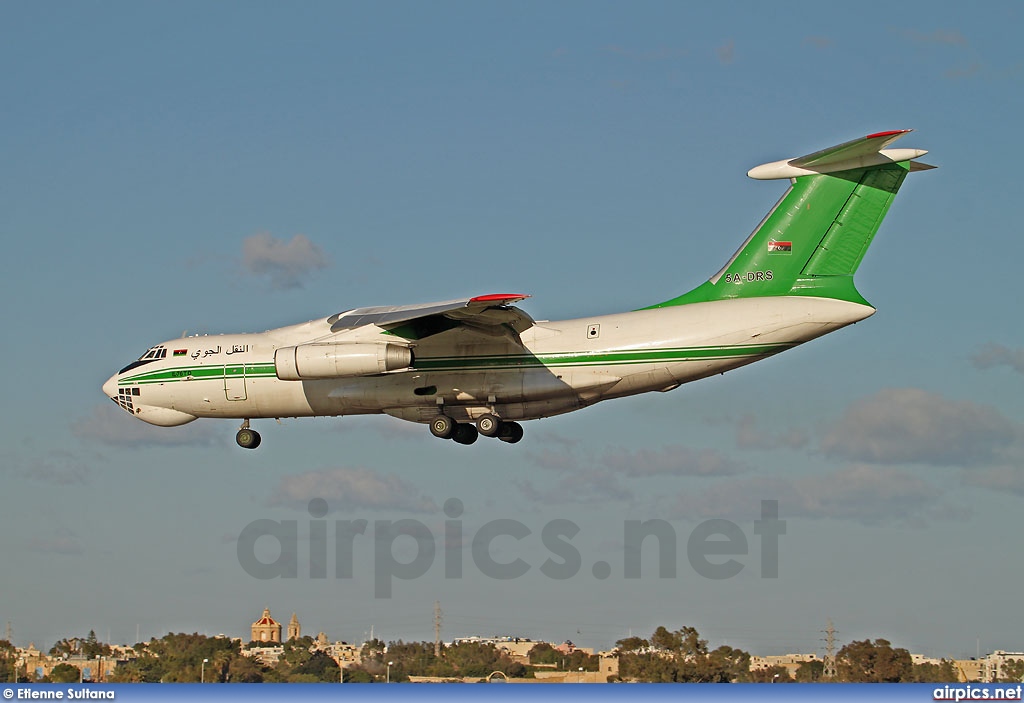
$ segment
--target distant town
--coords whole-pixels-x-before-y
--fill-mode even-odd
[[[631,636],[618,641],[614,650],[600,651],[577,646],[570,640],[547,642],[516,636],[467,636],[441,642],[439,609],[434,641],[386,643],[373,637],[359,644],[331,640],[324,632],[306,636],[296,613],[283,626],[266,607],[250,626],[248,642],[239,637],[173,633],[129,646],[100,642],[95,633],[61,640],[44,652],[31,642],[27,647],[15,647],[8,638],[0,641],[0,682],[74,683],[185,682],[218,683],[297,682],[371,683],[434,682],[583,683],[648,682],[984,682],[1021,682],[1024,678],[1024,652],[995,651],[972,659],[937,659],[910,652],[883,639],[855,641],[838,648],[829,622],[826,652],[760,656],[724,645],[713,648],[692,626],[671,630],[661,625],[647,638]]]

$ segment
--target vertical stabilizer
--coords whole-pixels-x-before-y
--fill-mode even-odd
[[[658,307],[732,298],[801,295],[833,298],[868,304],[854,287],[854,275],[908,172],[930,167],[911,161],[927,152],[911,149],[883,149],[907,131],[874,134],[802,157],[756,167],[747,174],[758,179],[790,178],[793,184],[723,268],[704,284],[681,296],[652,307]]]

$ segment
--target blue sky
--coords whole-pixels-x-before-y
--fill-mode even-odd
[[[1018,586],[1024,574],[1017,547],[1024,496],[1024,335],[1019,324],[1019,119],[1024,103],[1020,4],[904,3],[849,6],[815,3],[156,3],[0,4],[0,91],[4,104],[0,142],[0,288],[5,305],[6,379],[0,472],[0,614],[21,646],[89,632],[123,643],[180,630],[243,636],[264,607],[336,639],[431,639],[433,601],[442,602],[445,637],[507,633],[607,647],[626,635],[693,624],[710,640],[763,653],[819,650],[828,617],[842,643],[874,636],[937,657],[1023,647]],[[529,293],[524,309],[540,320],[636,309],[691,289],[717,270],[785,188],[745,178],[746,169],[881,130],[915,128],[899,145],[926,149],[940,169],[909,177],[858,274],[858,287],[880,312],[861,324],[767,361],[663,395],[636,397],[531,424],[521,444],[438,442],[422,428],[385,417],[260,422],[261,450],[247,453],[233,445],[235,422],[209,421],[161,431],[133,422],[100,394],[100,383],[150,345],[182,333],[262,330],[364,305],[413,303],[495,292]],[[329,520],[419,520],[438,538],[438,557],[422,578],[394,581],[391,599],[374,598],[374,548],[357,542],[352,580],[308,578],[308,500],[327,499]],[[495,543],[495,558],[527,561],[532,570],[510,582],[488,578],[464,555],[463,579],[443,578],[444,503],[459,498],[466,541],[493,518],[520,520],[532,534]],[[235,553],[242,528],[259,518],[300,522],[300,578],[259,580],[244,572]],[[724,582],[703,578],[686,563],[686,539],[703,519],[735,520],[750,541],[741,574]],[[653,548],[640,579],[623,579],[623,529],[627,520],[668,520],[679,538],[677,577],[658,579]],[[541,532],[554,519],[574,522],[582,569],[566,581],[546,577]],[[780,539],[779,579],[759,578],[760,546],[753,528],[763,499],[777,499],[788,532]],[[399,540],[394,553],[407,560],[415,545]],[[592,575],[598,561],[611,565],[609,579]]]

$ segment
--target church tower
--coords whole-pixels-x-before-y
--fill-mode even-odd
[[[289,641],[299,639],[301,636],[301,626],[297,618],[297,616],[293,611],[287,630],[287,638]]]

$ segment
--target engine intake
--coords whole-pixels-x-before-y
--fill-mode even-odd
[[[280,380],[306,380],[340,378],[373,375],[410,368],[414,360],[411,349],[401,345],[382,343],[349,343],[343,344],[315,343],[276,349],[274,358],[276,375]]]

